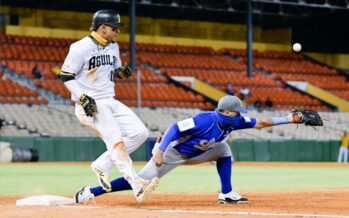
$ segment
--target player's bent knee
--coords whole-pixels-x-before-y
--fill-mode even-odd
[[[115,144],[114,145],[114,149],[117,150],[126,150],[125,147],[125,145],[123,141],[120,141]]]
[[[149,135],[148,129],[143,125],[141,125],[135,129],[130,133],[127,134],[127,138],[131,139],[131,140],[141,144],[147,139],[148,139]]]
[[[159,170],[161,170],[157,167],[156,166],[153,160],[151,159],[143,169],[139,172],[139,176],[144,179],[149,180],[155,177],[161,177],[163,176],[159,174]],[[160,168],[163,167],[162,165]]]

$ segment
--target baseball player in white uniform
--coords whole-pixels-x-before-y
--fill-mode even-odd
[[[117,78],[120,79],[131,77],[131,69],[126,65],[122,65],[119,54],[119,48],[117,42],[119,31],[121,24],[119,14],[112,10],[100,10],[95,13],[92,20],[91,34],[76,42],[71,45],[67,56],[61,70],[61,77],[65,85],[71,93],[72,100],[76,102],[75,107],[75,113],[79,121],[84,125],[93,128],[103,140],[108,150],[90,165],[96,174],[99,182],[106,192],[112,191],[109,179],[109,175],[114,164],[121,172],[132,188],[137,201],[141,202],[158,184],[159,179],[144,180],[137,175],[133,167],[129,154],[138,148],[148,138],[148,130],[142,122],[132,110],[119,101],[115,99],[114,82]]]

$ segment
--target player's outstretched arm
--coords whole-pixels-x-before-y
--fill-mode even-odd
[[[294,123],[300,123],[296,121],[292,115],[293,114],[288,114],[290,115],[284,117],[280,117],[262,118],[256,118],[256,125],[253,127],[258,129],[272,126],[285,124]]]
[[[253,128],[261,128],[273,126],[278,125],[293,123],[298,124],[302,124],[312,126],[323,126],[322,118],[320,116],[317,112],[308,110],[293,110],[290,114],[284,117],[261,118],[256,118],[256,124]]]

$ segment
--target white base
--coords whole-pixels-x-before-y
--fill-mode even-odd
[[[16,201],[16,205],[20,206],[27,205],[41,205],[45,206],[60,205],[71,204],[75,203],[75,200],[72,198],[65,197],[61,196],[47,195],[42,195],[40,196],[34,196],[21,199]]]

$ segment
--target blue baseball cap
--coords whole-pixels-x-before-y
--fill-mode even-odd
[[[240,99],[238,97],[230,95],[226,95],[219,100],[217,108],[219,110],[229,110],[238,112],[243,113],[248,113],[248,111],[244,108],[242,108],[242,103]]]

